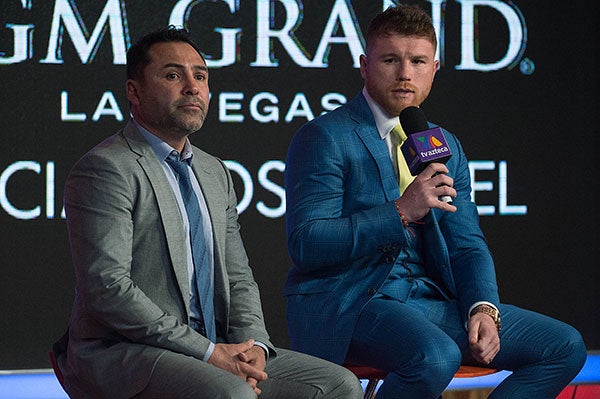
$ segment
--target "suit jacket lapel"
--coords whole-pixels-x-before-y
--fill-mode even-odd
[[[185,307],[185,311],[189,316],[190,302],[188,272],[186,258],[181,255],[186,253],[184,231],[181,227],[181,215],[176,205],[176,200],[171,190],[164,188],[170,185],[152,148],[131,121],[124,129],[124,135],[128,142],[132,151],[139,156],[137,161],[145,172],[155,194],[162,222],[165,232],[169,255]]]
[[[379,134],[372,113],[364,96],[360,94],[349,104],[352,112],[349,116],[357,122],[356,133],[364,144],[376,163],[378,168],[379,174],[387,201],[392,201],[400,196],[398,181],[393,169],[393,165],[390,159],[389,151],[385,142]]]

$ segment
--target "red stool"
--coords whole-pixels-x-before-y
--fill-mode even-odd
[[[377,386],[380,380],[384,379],[387,374],[385,371],[366,366],[359,366],[343,365],[355,374],[360,380],[368,380],[364,395],[364,399],[374,399]],[[498,370],[489,368],[473,366],[467,366],[461,365],[454,377],[457,378],[468,378],[482,376],[497,372]]]
[[[467,378],[483,376],[495,373],[500,370],[485,367],[473,366],[461,365],[458,370],[455,374],[454,378]]]

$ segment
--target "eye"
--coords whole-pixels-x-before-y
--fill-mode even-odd
[[[167,74],[166,77],[169,80],[174,80],[178,79],[178,74],[174,72],[171,72]]]

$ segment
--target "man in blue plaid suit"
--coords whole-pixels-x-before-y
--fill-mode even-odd
[[[408,106],[420,106],[428,95],[440,61],[435,60],[436,36],[429,16],[415,6],[397,6],[377,16],[368,28],[366,53],[359,61],[365,89],[347,104],[304,125],[293,138],[286,161],[287,223],[288,248],[293,264],[286,283],[288,329],[292,348],[336,362],[373,366],[389,372],[378,393],[378,398],[438,398],[462,362],[513,371],[493,392],[490,398],[555,398],[580,370],[587,356],[581,335],[572,327],[554,319],[500,302],[492,257],[479,226],[477,210],[472,198],[467,160],[456,136],[444,131],[453,155],[446,164],[432,162],[400,193],[396,153],[397,139],[390,133],[399,123],[399,113]],[[451,204],[437,199],[445,194],[454,198]]]

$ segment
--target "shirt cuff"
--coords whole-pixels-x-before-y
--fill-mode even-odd
[[[269,359],[269,350],[267,346],[263,343],[258,341],[255,341],[254,345],[257,346],[261,347],[265,352],[265,357],[268,362]]]
[[[499,311],[497,307],[493,304],[489,302],[485,301],[479,301],[475,303],[469,308],[469,310],[467,314],[467,319],[468,319],[471,312],[474,308],[480,305],[486,305],[491,307],[497,311]]]
[[[213,342],[210,342],[210,344],[202,360],[206,362],[208,362],[209,359],[214,351],[215,345]]]

